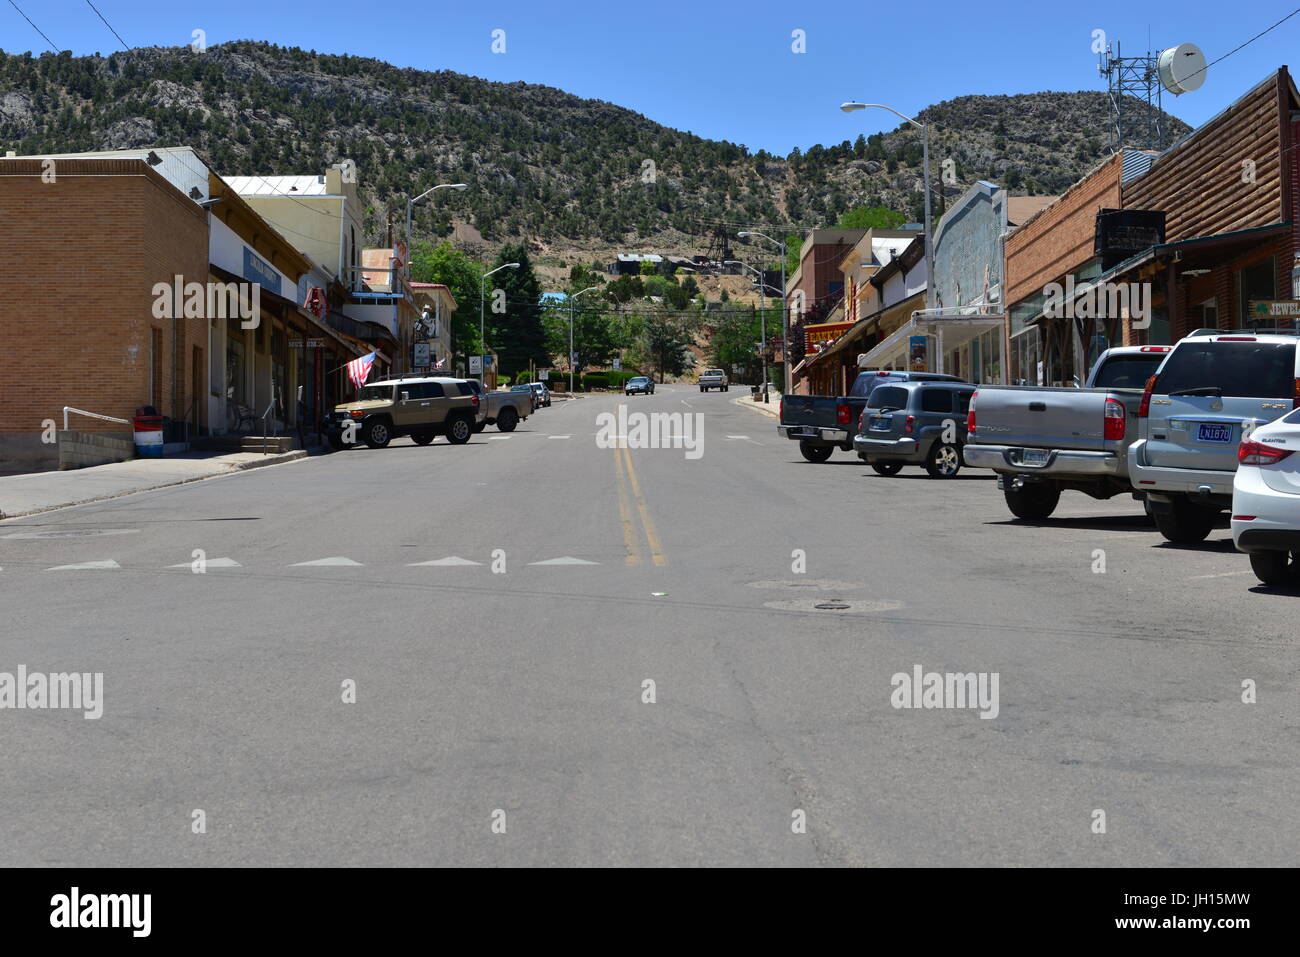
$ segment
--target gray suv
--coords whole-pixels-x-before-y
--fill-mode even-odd
[[[1192,543],[1202,541],[1212,530],[1220,512],[1231,507],[1238,445],[1255,427],[1273,421],[1300,402],[1297,331],[1279,330],[1198,330],[1180,341],[1148,382],[1138,410],[1139,437],[1129,448],[1129,477],[1134,490],[1143,499],[1164,538],[1175,543]]]
[[[962,467],[962,449],[966,436],[966,420],[971,398],[976,388],[973,384],[926,381],[914,381],[878,386],[872,391],[862,414],[859,431],[854,440],[854,449],[879,475],[896,475],[906,465],[922,465],[933,478],[952,478]]]

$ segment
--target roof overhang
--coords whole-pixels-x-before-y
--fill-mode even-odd
[[[1002,329],[1005,317],[1000,313],[982,312],[976,315],[964,314],[955,311],[934,310],[917,310],[911,319],[868,352],[858,355],[858,367],[864,369],[873,368],[899,357],[906,357],[909,350],[909,339],[913,336],[931,336],[937,339],[941,350],[959,348],[990,329]]]

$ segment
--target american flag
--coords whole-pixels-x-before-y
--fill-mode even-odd
[[[367,355],[351,361],[346,366],[348,377],[358,389],[362,386],[368,378],[377,355],[377,351],[373,351]]]

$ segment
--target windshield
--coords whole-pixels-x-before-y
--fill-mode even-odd
[[[393,387],[390,383],[382,385],[372,385],[364,386],[361,390],[358,397],[358,401],[375,400],[391,400]]]
[[[1134,389],[1142,389],[1149,378],[1154,374],[1167,354],[1161,353],[1144,353],[1142,354],[1118,354],[1107,358],[1104,365],[1100,368],[1092,385],[1097,388]]]
[[[1295,344],[1254,341],[1200,341],[1185,340],[1169,356],[1158,381],[1156,392],[1166,396],[1187,390],[1217,388],[1223,396],[1247,398],[1293,398],[1295,390]]]
[[[867,402],[867,407],[875,409],[902,409],[907,407],[909,396],[908,390],[897,386],[879,386],[872,391]]]
[[[638,385],[647,383],[648,379],[644,377],[638,377],[630,380],[630,384],[638,384]]]
[[[708,369],[702,374],[705,376],[724,376],[723,370],[719,369]]]

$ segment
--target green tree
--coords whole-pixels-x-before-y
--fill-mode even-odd
[[[457,304],[457,309],[452,315],[451,333],[453,353],[463,356],[478,354],[480,345],[478,332],[481,265],[446,241],[436,246],[428,241],[416,241],[412,246],[411,269],[413,281],[441,283],[447,286]]]
[[[646,357],[650,366],[658,371],[660,383],[665,375],[681,375],[694,363],[690,348],[694,338],[691,324],[679,315],[660,309],[647,312],[644,321],[644,344]]]
[[[903,214],[881,206],[868,207],[861,206],[847,211],[841,215],[838,224],[839,228],[866,229],[895,229],[902,225],[906,220]]]
[[[519,263],[519,268],[502,270],[491,277],[488,293],[488,349],[496,351],[501,371],[512,375],[529,367],[530,363],[545,366],[550,359],[546,346],[546,334],[542,319],[541,286],[532,266],[526,244],[504,244],[498,253],[494,268],[509,263]],[[493,311],[494,302],[501,302],[505,312]],[[503,298],[494,293],[495,289],[503,290]]]

